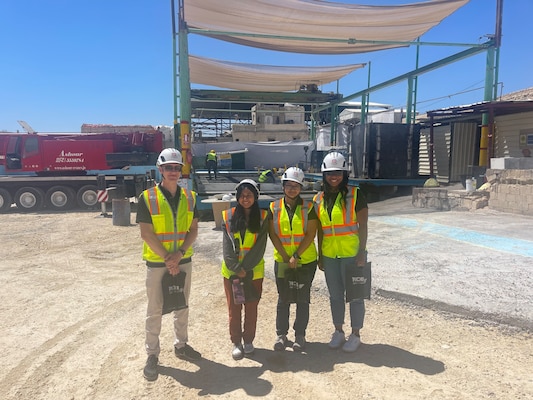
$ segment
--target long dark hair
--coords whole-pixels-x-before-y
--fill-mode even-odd
[[[239,232],[243,231],[247,228],[250,232],[255,233],[259,232],[261,225],[261,215],[258,200],[258,194],[256,188],[247,183],[243,183],[237,188],[236,195],[236,199],[238,200],[244,189],[249,189],[254,195],[254,204],[250,208],[250,213],[248,221],[247,223],[244,209],[238,201],[233,215],[231,221],[230,228],[232,232]]]
[[[323,172],[324,201],[327,208],[325,208],[329,210],[332,208],[335,201],[337,197],[337,192],[333,192],[331,186],[327,183],[326,176],[326,172]],[[348,172],[343,170],[343,179],[339,185],[339,191],[341,194],[341,202],[344,206],[348,190]]]

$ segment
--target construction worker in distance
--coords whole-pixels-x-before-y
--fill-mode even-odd
[[[263,183],[268,182],[275,183],[275,175],[277,172],[277,168],[272,168],[274,169],[268,169],[261,172],[258,179],[259,183]]]
[[[206,166],[208,170],[208,179],[211,179],[211,172],[213,169],[215,179],[217,179],[217,166],[218,160],[216,152],[213,148],[210,152],[206,154]]]
[[[349,303],[349,309],[351,333],[347,337],[343,330],[345,315],[346,271],[358,267],[364,267],[366,263],[366,249],[368,233],[368,207],[366,199],[359,188],[348,185],[348,171],[346,159],[338,152],[331,152],[324,157],[321,168],[323,175],[323,191],[314,196],[314,201],[317,215],[320,221],[318,235],[319,268],[324,272],[329,294],[332,319],[335,330],[329,343],[329,349],[341,349],[346,352],[355,352],[360,344],[360,330],[363,326],[365,311],[364,298],[353,299]]]
[[[158,359],[160,351],[160,338],[164,301],[162,282],[166,273],[175,276],[183,272],[185,273],[183,291],[187,305],[191,288],[192,260],[193,250],[192,245],[198,236],[198,220],[196,204],[196,193],[179,186],[183,164],[181,153],[178,149],[166,148],[160,154],[156,164],[162,177],[161,183],[144,191],[139,197],[136,221],[139,225],[143,242],[143,259],[146,263],[146,280],[147,306],[145,325],[145,347],[148,357],[144,370],[144,376],[149,382],[158,379]],[[189,307],[173,310],[174,346],[174,354],[181,359],[191,361],[199,360],[202,356],[188,344],[188,329]]]
[[[296,269],[299,287],[301,284],[306,295],[296,299],[296,313],[293,326],[295,337],[292,347],[293,351],[300,352],[304,350],[306,346],[305,335],[309,320],[309,306],[311,285],[315,275],[317,264],[317,252],[314,240],[319,222],[312,202],[303,200],[300,196],[304,181],[304,173],[300,168],[290,167],[283,174],[281,178],[283,189],[284,197],[271,203],[270,208],[269,235],[274,246],[274,270],[278,295],[276,319],[276,332],[277,336],[274,346],[274,350],[283,351],[292,344],[287,338],[289,327],[290,301],[286,295],[288,269]]]

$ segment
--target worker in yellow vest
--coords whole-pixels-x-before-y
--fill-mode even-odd
[[[284,197],[271,203],[270,212],[269,234],[274,247],[274,269],[278,294],[276,321],[276,332],[277,336],[274,346],[274,350],[281,351],[292,344],[287,338],[289,324],[290,304],[284,295],[287,285],[287,268],[295,269],[299,272],[296,276],[301,278],[296,281],[300,290],[305,290],[304,294],[296,300],[296,313],[293,326],[295,339],[292,345],[293,351],[300,352],[306,348],[306,331],[309,320],[309,306],[310,290],[317,266],[317,252],[314,240],[319,222],[312,202],[303,200],[300,196],[304,181],[304,173],[300,168],[290,167],[283,174],[281,178]]]
[[[206,154],[206,166],[208,170],[208,179],[211,179],[211,170],[212,172],[213,170],[215,179],[217,179],[217,166],[218,160],[216,152],[213,148],[209,153]]]
[[[360,330],[363,326],[365,311],[364,299],[354,299],[349,302],[349,309],[351,328],[351,333],[347,339],[343,329],[345,314],[346,270],[355,266],[362,267],[366,265],[366,248],[368,232],[368,207],[366,199],[358,187],[352,187],[348,185],[348,170],[346,161],[343,155],[338,152],[333,152],[325,155],[321,168],[323,175],[324,191],[317,194],[314,199],[317,214],[320,221],[318,233],[319,261],[319,268],[324,271],[327,285],[330,296],[330,306],[335,330],[329,343],[331,349],[342,348],[346,352],[355,352],[360,344]]]
[[[143,242],[143,259],[147,265],[146,288],[148,301],[145,325],[145,347],[148,357],[144,370],[144,377],[150,381],[158,379],[158,359],[160,351],[159,335],[161,328],[164,300],[162,285],[165,273],[174,276],[185,273],[183,289],[185,301],[188,305],[191,286],[192,260],[193,250],[192,245],[198,235],[198,217],[196,207],[196,193],[178,185],[183,165],[181,153],[178,149],[166,148],[160,154],[156,163],[163,180],[156,186],[145,190],[139,197],[136,221],[139,225]],[[202,355],[188,344],[188,324],[189,308],[187,307],[173,311],[174,341],[174,353],[178,358],[190,361],[197,361]]]
[[[223,260],[221,269],[227,301],[229,317],[229,328],[230,338],[233,344],[232,357],[236,360],[240,360],[245,356],[254,352],[253,342],[256,332],[258,306],[262,291],[262,286],[264,275],[264,255],[268,234],[268,212],[260,209],[258,204],[259,190],[257,183],[250,179],[244,179],[236,187],[237,206],[222,212],[223,222],[222,226],[223,234]],[[241,318],[244,307],[244,324]]]
[[[276,182],[275,175],[277,173],[277,169],[275,168],[271,168],[273,169],[268,169],[261,172],[258,179],[259,183],[266,183],[264,182],[274,183]]]

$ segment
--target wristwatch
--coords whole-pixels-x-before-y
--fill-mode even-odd
[[[296,259],[300,259],[300,257],[297,252],[294,252],[293,257]]]
[[[181,248],[179,248],[178,251],[180,251],[182,254],[183,257],[186,253],[186,250],[185,250]]]

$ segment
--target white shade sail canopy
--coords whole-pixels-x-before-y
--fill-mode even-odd
[[[433,0],[424,2],[389,6],[373,6],[337,3],[314,0],[184,0],[184,18],[189,28],[202,30],[201,34],[222,40],[258,48],[295,53],[320,54],[352,54],[369,52],[403,46],[400,42],[412,42],[429,30],[470,0]],[[397,43],[382,43],[393,41]]]
[[[357,69],[363,68],[366,64],[358,64],[339,66],[316,67],[278,66],[251,64],[218,60],[189,55],[190,80],[194,83],[241,91],[283,92],[299,90],[302,85],[314,84],[318,86],[335,81]]]

